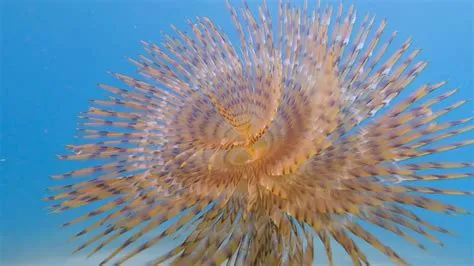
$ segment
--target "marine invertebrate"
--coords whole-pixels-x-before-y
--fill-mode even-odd
[[[412,230],[434,242],[440,243],[427,229],[444,233],[448,231],[421,219],[411,210],[412,206],[443,213],[467,213],[465,210],[427,198],[424,194],[468,195],[472,193],[432,188],[409,184],[414,181],[441,180],[471,177],[472,173],[429,174],[421,170],[440,169],[461,169],[474,166],[472,162],[428,163],[409,163],[413,159],[473,144],[473,140],[439,146],[437,141],[472,130],[471,118],[444,123],[435,122],[439,117],[460,106],[463,101],[433,113],[432,107],[454,94],[454,89],[436,97],[429,96],[443,87],[444,82],[422,85],[411,96],[389,105],[426,67],[426,62],[414,62],[419,50],[408,52],[412,40],[407,41],[391,55],[384,55],[396,34],[379,46],[386,24],[385,20],[373,31],[374,19],[368,16],[364,18],[361,26],[355,29],[356,11],[351,6],[344,17],[342,5],[333,12],[331,7],[321,10],[320,6],[309,15],[307,2],[301,10],[286,3],[280,4],[276,30],[264,1],[256,18],[245,4],[239,17],[233,6],[227,4],[240,38],[240,50],[206,17],[190,23],[191,35],[176,29],[176,37],[166,36],[162,47],[148,43],[143,43],[149,56],[133,62],[149,82],[114,73],[129,89],[99,85],[114,95],[108,101],[92,101],[95,106],[81,116],[84,120],[83,138],[91,139],[91,143],[67,146],[74,153],[60,158],[72,160],[102,160],[99,165],[61,175],[54,178],[91,177],[87,180],[51,189],[58,192],[49,200],[63,200],[53,207],[55,212],[103,201],[102,207],[65,224],[70,225],[102,215],[99,219],[74,237],[80,237],[98,231],[77,250],[97,243],[94,254],[127,233],[131,235],[104,260],[104,265],[120,254],[118,264],[122,263],[166,238],[188,233],[182,243],[152,263],[171,261],[178,265],[218,265],[226,262],[241,265],[312,264],[314,240],[320,239],[332,264],[331,238],[340,244],[350,256],[355,266],[370,263],[353,239],[359,237],[400,265],[408,264],[398,254],[359,223],[363,221],[392,232],[423,249],[407,230]],[[138,245],[134,245],[160,227],[164,230]],[[335,17],[335,24],[330,28],[330,18]]]

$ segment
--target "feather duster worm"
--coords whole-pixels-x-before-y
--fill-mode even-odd
[[[343,17],[343,7],[308,10],[307,2],[301,9],[280,3],[276,26],[264,1],[255,17],[246,4],[239,13],[227,2],[228,7],[240,38],[240,47],[232,45],[228,37],[208,18],[200,18],[189,24],[191,32],[187,33],[173,27],[177,37],[166,36],[162,47],[144,42],[148,56],[139,61],[131,60],[150,81],[146,82],[116,73],[112,74],[131,89],[123,89],[105,85],[99,86],[115,95],[104,101],[93,101],[94,106],[80,117],[85,120],[82,138],[91,140],[90,144],[67,146],[74,154],[59,157],[68,160],[99,160],[99,165],[53,177],[60,179],[91,178],[65,186],[52,188],[56,194],[48,199],[62,201],[52,207],[57,212],[98,202],[104,203],[90,213],[64,224],[71,225],[99,216],[95,223],[76,234],[75,238],[92,235],[77,251],[96,244],[92,254],[106,247],[127,232],[131,236],[102,261],[102,265],[117,257],[119,265],[161,241],[188,232],[181,244],[154,261],[152,265],[167,262],[176,265],[309,265],[313,263],[314,240],[320,239],[327,254],[329,265],[333,264],[331,242],[338,242],[357,266],[370,263],[354,240],[362,239],[400,265],[407,265],[406,261],[360,223],[368,223],[394,233],[421,248],[408,230],[413,231],[436,243],[441,243],[428,230],[444,233],[448,231],[423,220],[410,210],[413,206],[441,213],[468,213],[462,209],[427,198],[423,194],[468,195],[472,193],[415,186],[412,181],[457,179],[471,177],[472,173],[427,174],[421,170],[468,168],[474,165],[470,162],[448,162],[408,163],[413,159],[474,144],[474,140],[444,145],[435,145],[441,140],[471,130],[470,118],[439,124],[436,119],[465,103],[460,102],[436,112],[431,108],[453,94],[455,89],[436,97],[429,97],[433,91],[440,89],[445,83],[425,84],[390,108],[384,108],[423,71],[427,63],[414,61],[420,50],[407,52],[412,42],[408,40],[391,55],[385,54],[396,33],[385,42],[380,41],[386,25],[384,20],[376,29],[373,17],[365,16],[360,27],[354,27],[357,12],[351,6]],[[161,233],[151,236],[156,228],[163,228]],[[331,17],[335,17],[335,24],[330,26]],[[375,114],[383,108],[387,111],[382,114]]]

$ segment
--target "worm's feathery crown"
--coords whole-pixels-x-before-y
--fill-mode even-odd
[[[408,185],[413,181],[441,180],[471,177],[472,173],[424,174],[419,170],[469,168],[473,163],[430,163],[408,164],[408,160],[473,144],[473,140],[443,146],[425,147],[444,139],[471,130],[470,118],[439,124],[436,119],[464,103],[460,102],[434,113],[431,107],[451,96],[454,90],[437,97],[427,97],[445,83],[424,85],[381,115],[374,116],[415,79],[426,66],[426,62],[413,62],[419,50],[406,54],[411,44],[409,39],[389,57],[385,53],[396,34],[379,46],[386,22],[382,21],[372,38],[368,38],[374,26],[374,17],[365,16],[360,27],[354,28],[357,11],[351,6],[344,17],[342,5],[336,9],[319,7],[311,13],[306,2],[302,10],[281,2],[277,21],[272,21],[265,1],[255,17],[245,4],[239,16],[234,7],[227,3],[240,39],[240,46],[233,46],[228,37],[206,17],[189,23],[191,34],[175,28],[176,37],[166,36],[162,47],[143,42],[149,56],[133,62],[150,83],[119,74],[112,74],[131,88],[127,90],[105,85],[99,86],[115,95],[106,101],[92,101],[95,106],[83,114],[82,138],[91,140],[90,144],[67,146],[74,154],[60,157],[73,160],[102,160],[102,164],[54,177],[71,178],[91,176],[89,180],[51,189],[58,193],[48,199],[63,201],[53,206],[55,212],[103,201],[102,207],[65,224],[70,225],[101,215],[98,221],[77,234],[75,238],[96,231],[100,232],[85,242],[77,251],[96,243],[94,254],[127,232],[134,233],[104,260],[103,265],[161,225],[163,232],[152,237],[120,258],[119,265],[168,237],[190,232],[181,244],[152,263],[157,264],[168,260],[177,265],[219,265],[226,261],[238,265],[310,265],[313,261],[313,237],[320,238],[332,265],[331,238],[339,243],[350,256],[355,266],[370,263],[349,234],[362,239],[402,266],[408,263],[358,223],[364,221],[392,232],[420,247],[425,248],[401,228],[410,229],[436,243],[441,242],[425,230],[450,233],[423,220],[410,210],[411,206],[446,213],[463,213],[467,211],[421,196],[425,194],[467,195],[471,193]],[[330,21],[333,16],[335,22],[330,31]]]

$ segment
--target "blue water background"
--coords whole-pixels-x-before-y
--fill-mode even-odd
[[[48,176],[74,170],[82,164],[58,161],[55,156],[65,152],[64,145],[73,143],[78,113],[87,110],[90,99],[103,99],[107,94],[94,85],[100,83],[123,86],[106,73],[107,69],[127,74],[136,74],[135,68],[125,60],[125,56],[135,57],[144,53],[139,40],[161,42],[160,31],[171,34],[170,23],[186,29],[185,19],[206,15],[223,28],[237,44],[236,35],[224,3],[220,1],[153,1],[149,0],[129,1],[59,1],[26,1],[2,0],[0,8],[1,15],[0,139],[0,265],[96,265],[103,255],[84,261],[85,254],[70,255],[76,244],[68,242],[69,237],[81,228],[60,229],[61,224],[83,212],[73,211],[58,215],[47,215],[47,203],[40,200],[47,195],[45,188],[56,184]],[[409,87],[408,91],[425,82],[436,82],[447,79],[451,88],[461,87],[455,99],[473,99],[473,3],[467,0],[401,1],[365,1],[355,1],[359,23],[367,12],[377,13],[377,23],[388,17],[387,37],[393,29],[399,32],[393,48],[398,47],[408,36],[413,36],[415,48],[424,48],[419,59],[430,59],[430,67]],[[405,243],[401,238],[379,230],[375,233],[415,265],[474,265],[473,216],[450,217],[423,212],[422,216],[436,224],[457,232],[459,237],[440,236],[447,246],[440,247],[425,241],[428,251],[423,252]],[[444,153],[435,158],[446,161],[474,161],[472,146],[457,151]],[[473,197],[442,196],[442,200],[474,211]],[[473,179],[437,183],[436,186],[474,191]],[[443,121],[473,116],[472,102],[442,118]],[[371,248],[366,252],[374,261],[374,265],[391,265],[388,260]],[[348,257],[336,255],[337,265],[350,265]],[[268,0],[274,15],[277,1]],[[456,140],[472,138],[471,133],[460,136]],[[327,262],[321,253],[318,258],[323,264]],[[140,264],[143,257],[129,265]],[[250,1],[251,8],[257,5],[257,1]],[[342,254],[339,248],[335,253]],[[239,5],[241,1],[232,1]]]

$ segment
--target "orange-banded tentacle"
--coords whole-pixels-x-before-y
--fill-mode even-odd
[[[359,216],[360,218],[373,224],[388,231],[390,231],[395,234],[403,238],[408,242],[416,246],[421,249],[425,249],[425,247],[412,237],[411,236],[407,234],[398,227],[394,225],[389,221],[391,220],[385,220],[382,218],[378,216],[373,215],[364,213],[364,214]]]
[[[346,224],[347,231],[348,230],[356,236],[363,240],[373,247],[377,249],[387,256],[394,262],[398,265],[403,265],[408,266],[409,264],[400,257],[397,253],[387,246],[383,244],[374,236],[366,230],[362,228],[359,224],[355,223],[350,223]]]

